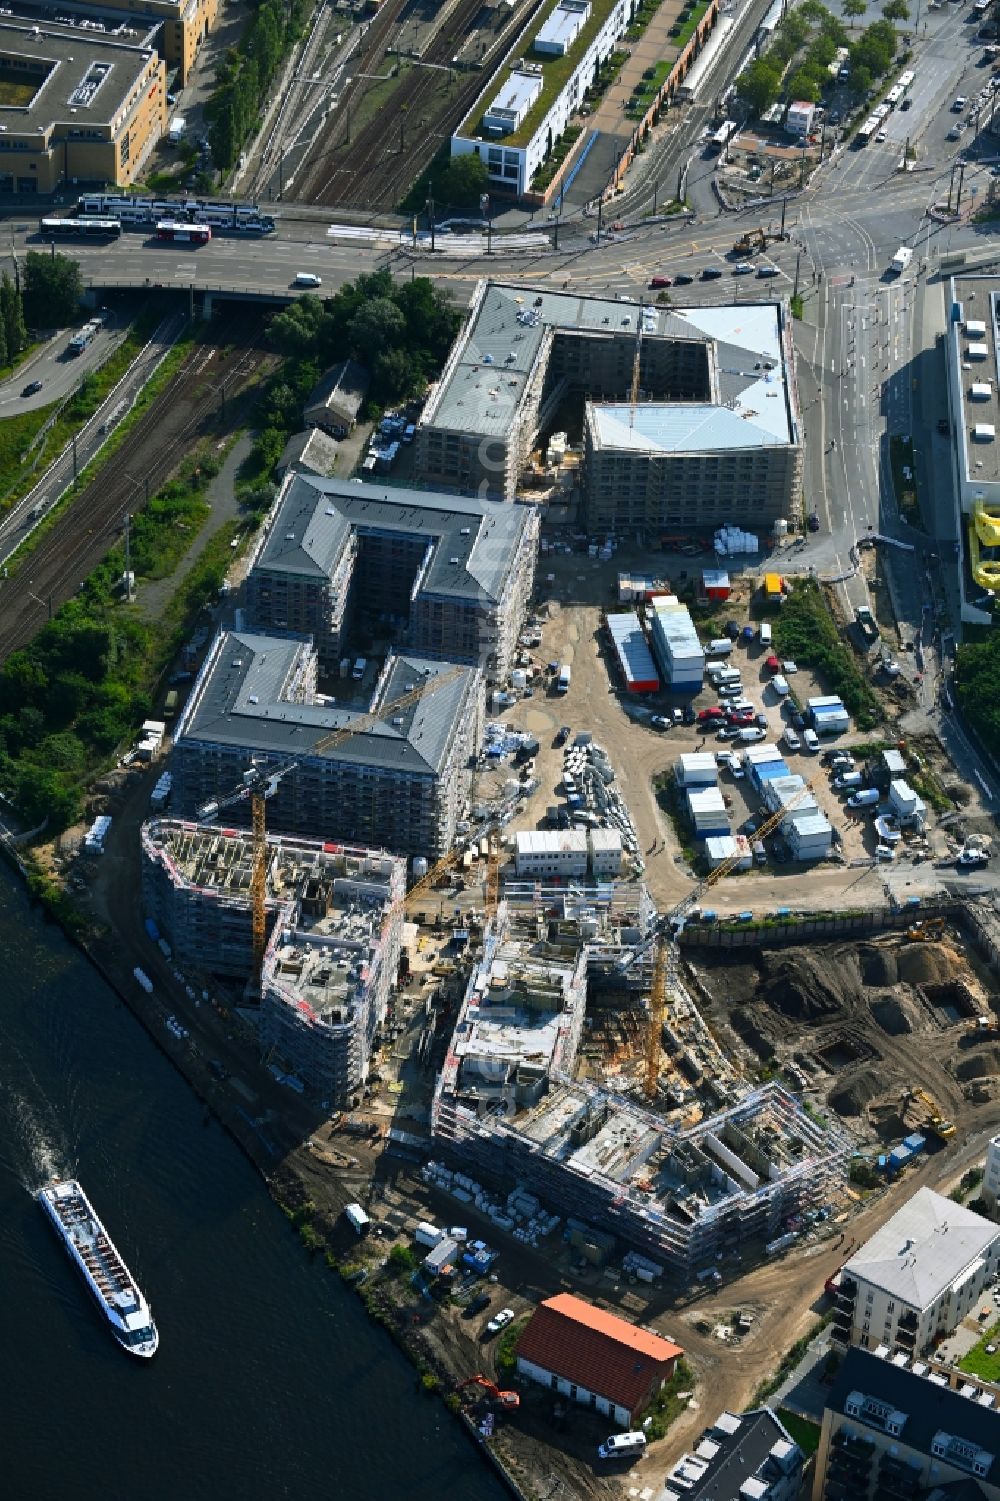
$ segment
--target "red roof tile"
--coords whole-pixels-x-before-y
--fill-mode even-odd
[[[629,1323],[570,1294],[560,1294],[543,1302],[535,1311],[518,1343],[517,1354],[573,1383],[605,1397],[632,1412],[670,1372],[671,1363],[684,1352],[673,1343]]]

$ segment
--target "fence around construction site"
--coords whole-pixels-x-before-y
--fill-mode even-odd
[[[920,921],[939,916],[960,919],[972,916],[968,908],[956,899],[943,898],[938,900],[922,899],[918,906],[900,908],[887,906],[839,913],[790,914],[786,917],[767,917],[754,922],[725,918],[708,922],[688,922],[679,936],[679,943],[686,948],[742,948],[794,944],[821,939],[835,939],[874,934],[883,931],[907,928]],[[985,948],[987,942],[984,929],[982,940]],[[974,923],[978,937],[981,928]]]

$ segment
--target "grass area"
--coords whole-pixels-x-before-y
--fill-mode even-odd
[[[681,792],[677,785],[673,771],[668,771],[653,779],[654,790],[657,802],[670,821],[682,855],[691,866],[695,866],[699,858],[698,851],[693,841],[693,830],[684,805]]]
[[[498,1375],[509,1376],[516,1370],[516,1347],[531,1315],[527,1315],[510,1324],[502,1331],[497,1340],[494,1357]]]
[[[677,1363],[673,1376],[660,1391],[643,1415],[642,1424],[650,1442],[663,1438],[675,1420],[687,1407],[695,1382],[694,1373],[682,1358]]]
[[[958,1363],[959,1369],[993,1383],[1000,1382],[1000,1322],[996,1322],[982,1338]],[[994,1346],[993,1352],[988,1351],[988,1346]]]
[[[551,0],[538,13],[518,39],[511,51],[511,55],[542,66],[542,88],[530,110],[517,130],[503,137],[503,144],[510,147],[526,145],[579,64],[580,59],[605,24],[617,0],[593,0],[590,16],[573,43],[562,56],[547,58],[533,52],[534,38],[557,6],[560,0]],[[467,138],[482,134],[479,104],[460,126],[457,133]]]
[[[35,452],[31,466],[18,460],[18,453],[23,457],[26,448],[53,412],[52,406],[35,413],[20,415],[0,422],[0,510],[8,510],[31,489],[46,468],[100,406],[144,345],[159,318],[152,313],[142,319],[98,370],[85,376],[75,395],[66,403],[41,445]],[[25,424],[14,428],[8,438],[8,430],[12,424]],[[24,446],[15,452],[19,443]],[[31,425],[30,418],[38,419]]]
[[[821,1426],[810,1420],[801,1417],[785,1408],[779,1408],[777,1415],[791,1437],[807,1457],[815,1453],[818,1449],[821,1433]]]
[[[0,77],[0,106],[24,109],[30,104],[39,88],[38,80],[27,82],[10,76],[4,69],[5,76]]]
[[[914,450],[912,438],[894,434],[889,441],[890,464],[894,491],[903,516],[912,525],[923,529],[923,524],[915,487]]]
[[[814,580],[795,581],[773,625],[776,653],[783,658],[791,658],[821,673],[832,691],[839,694],[859,730],[873,729],[882,717],[882,710],[878,698],[859,668],[853,653],[841,636],[820,588]]]
[[[679,49],[683,49],[694,34],[696,29],[703,19],[709,5],[709,0],[698,0],[689,13],[687,19],[683,21],[678,32],[674,35],[673,28],[671,34]]]
[[[925,767],[921,770],[909,770],[908,775],[910,785],[936,813],[942,814],[954,811],[954,804],[945,792],[934,773]]]
[[[646,69],[640,82],[634,90],[625,111],[627,118],[641,119],[650,107],[659,91],[667,80],[674,65],[674,61],[664,59],[651,68]]]

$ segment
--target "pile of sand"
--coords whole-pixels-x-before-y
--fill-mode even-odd
[[[911,1033],[914,1029],[912,1006],[905,997],[888,993],[871,1000],[870,1007],[872,1017],[879,1027],[890,1036],[898,1036]]]
[[[858,959],[862,982],[867,987],[879,988],[896,984],[898,977],[895,953],[891,949],[866,945],[858,948]]]
[[[914,985],[947,983],[953,979],[956,957],[953,951],[945,945],[932,942],[919,941],[905,944],[898,950],[897,957],[898,974],[901,981]]]

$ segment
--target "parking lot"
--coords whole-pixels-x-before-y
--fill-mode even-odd
[[[554,743],[561,726],[590,732],[609,754],[636,827],[645,878],[658,901],[677,901],[689,887],[691,870],[670,815],[657,799],[654,781],[669,773],[680,755],[691,752],[738,753],[748,748],[737,739],[719,739],[721,720],[673,723],[674,710],[684,710],[688,697],[626,693],[601,616],[609,607],[619,572],[651,561],[638,553],[636,563],[624,548],[607,564],[579,552],[548,559],[554,578],[544,586],[550,602],[541,612],[540,641],[530,654],[540,669],[531,697],[503,711],[504,723],[535,735],[540,745],[531,770],[538,787],[523,803],[508,832],[549,826],[545,811],[558,802],[563,770],[563,749]],[[878,842],[870,807],[851,810],[846,803],[855,788],[836,789],[824,753],[849,750],[852,742],[872,738],[853,733],[820,740],[817,752],[808,751],[799,728],[799,749],[790,748],[783,734],[791,725],[789,705],[829,692],[829,686],[802,665],[782,663],[790,692],[785,700],[775,691],[771,647],[761,643],[756,624],[752,641],[737,641],[725,663],[740,671],[740,693],[722,699],[707,682],[690,704],[695,715],[742,701],[752,707],[753,717],[765,716],[761,743],[779,746],[790,773],[802,775],[836,833],[831,859],[808,865],[789,860],[780,838],[768,840],[768,862],[746,877],[744,900],[752,906],[754,881],[769,874],[781,883],[760,900],[790,903],[792,889],[808,868],[812,895],[825,886],[842,891],[851,863],[873,858]],[[748,778],[721,764],[718,779],[732,833],[751,832],[763,819],[761,802]],[[692,575],[711,559],[672,558],[657,554],[657,569],[671,578]],[[570,691],[561,696],[546,666],[558,663],[572,668]],[[732,605],[734,623],[747,624],[746,602]],[[789,896],[783,896],[781,876],[788,877]],[[689,836],[684,847],[700,849]],[[698,625],[704,642],[711,631]]]

